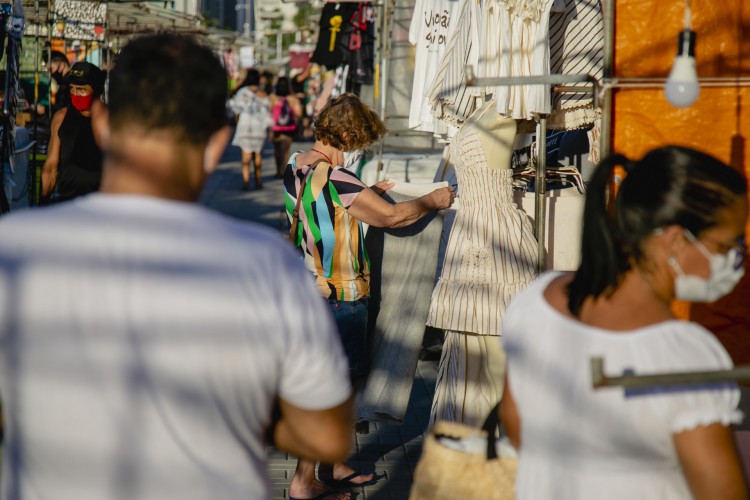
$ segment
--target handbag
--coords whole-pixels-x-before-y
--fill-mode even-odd
[[[414,472],[414,479],[409,496],[409,500],[467,500],[476,499],[501,500],[513,500],[515,496],[515,481],[517,466],[517,458],[508,456],[498,456],[496,448],[495,430],[499,427],[498,404],[490,413],[481,429],[474,428],[460,423],[440,421],[435,424],[425,440],[421,457]],[[486,441],[486,450],[473,452],[454,449],[443,444],[446,440],[461,440],[480,437]]]
[[[326,161],[321,159],[311,164],[309,171],[303,180],[297,193],[297,198],[295,207],[292,213],[292,218],[289,236],[289,240],[292,245],[296,247],[296,238],[298,230],[299,216],[299,211],[302,198],[307,181],[312,175],[316,166],[320,163]]]

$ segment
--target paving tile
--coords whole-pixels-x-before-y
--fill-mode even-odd
[[[269,475],[272,480],[277,479],[286,479],[287,477],[287,470],[283,469],[269,469]]]

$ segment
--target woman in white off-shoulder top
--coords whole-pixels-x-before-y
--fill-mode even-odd
[[[743,274],[744,232],[748,211],[746,182],[736,171],[707,155],[678,146],[653,150],[637,163],[617,155],[599,165],[589,187],[584,217],[582,263],[576,274],[548,273],[515,297],[505,315],[503,344],[507,354],[507,385],[500,412],[510,437],[520,449],[517,489],[517,499],[712,499],[747,499],[747,491],[729,427],[743,418],[738,410],[739,392],[734,384],[726,384],[628,390],[618,387],[592,389],[590,357],[603,356],[608,372],[617,373],[632,369],[637,374],[728,369],[733,365],[726,351],[708,331],[695,323],[675,319],[669,306],[673,299],[710,302],[730,292]],[[611,208],[607,201],[614,166],[622,165],[627,173]]]

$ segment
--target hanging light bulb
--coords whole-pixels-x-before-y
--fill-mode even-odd
[[[695,47],[696,34],[691,28],[691,14],[689,1],[686,6],[684,28],[679,35],[678,44],[678,52],[665,85],[665,93],[667,100],[675,107],[688,107],[696,101],[700,93],[700,87],[697,74],[694,51]]]

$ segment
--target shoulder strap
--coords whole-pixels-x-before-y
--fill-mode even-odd
[[[299,217],[299,211],[306,184],[308,180],[312,175],[316,166],[320,163],[326,161],[322,158],[310,165],[310,169],[304,178],[297,193],[297,198],[295,207],[292,213],[291,229],[290,230],[289,239],[292,245],[296,247],[296,238],[298,229]]]

